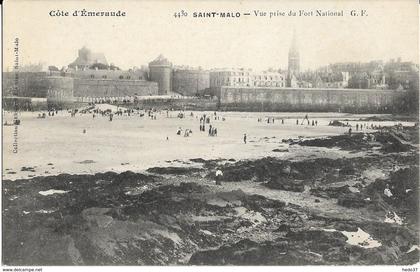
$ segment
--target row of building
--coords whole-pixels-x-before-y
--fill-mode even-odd
[[[162,54],[145,66],[122,70],[113,64],[108,63],[104,54],[96,53],[85,47],[79,49],[77,58],[66,67],[59,69],[51,65],[45,70],[32,66],[28,68],[22,67],[19,71],[17,81],[15,72],[4,72],[3,97],[29,97],[59,102],[81,101],[86,102],[109,101],[135,101],[142,97],[172,97],[176,96],[189,97],[198,96],[217,97],[220,105],[253,104],[259,105],[262,96],[273,102],[284,106],[283,99],[288,103],[306,105],[301,101],[306,101],[316,93],[323,92],[329,97],[344,92],[340,97],[352,97],[358,102],[351,105],[363,104],[358,97],[365,97],[354,89],[367,89],[373,96],[380,95],[387,97],[383,100],[367,99],[368,103],[378,106],[389,103],[395,92],[374,92],[374,90],[418,90],[418,65],[401,61],[358,63],[339,63],[326,66],[313,71],[300,71],[300,57],[295,32],[288,56],[288,71],[270,69],[266,71],[256,71],[244,68],[228,68],[207,70],[182,66],[175,66]],[[299,99],[289,99],[280,93],[291,95],[290,92],[300,93]],[[327,99],[328,103],[336,106],[334,100]],[[245,96],[237,95],[242,92]]]

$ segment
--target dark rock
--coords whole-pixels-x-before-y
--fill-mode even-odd
[[[345,206],[343,207],[356,208],[365,207],[367,204],[365,200],[364,201],[365,197],[364,198],[362,194],[359,193],[348,193],[350,194],[340,195],[338,198],[338,205]]]
[[[290,179],[283,177],[278,177],[278,178],[274,180],[270,180],[269,182],[264,184],[267,187],[271,189],[275,189],[282,190],[297,192],[303,192],[305,188],[304,187],[304,183],[302,180],[298,180]]]
[[[202,171],[202,169],[201,168],[187,167],[152,167],[154,168],[148,168],[146,171],[151,173],[162,174],[184,175],[192,173],[194,173]]]

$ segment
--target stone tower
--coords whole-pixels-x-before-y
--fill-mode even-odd
[[[297,31],[293,30],[293,35],[291,47],[290,47],[288,55],[288,69],[289,75],[294,74],[292,75],[296,75],[299,73],[300,69],[300,57],[297,43],[296,32]]]
[[[167,95],[171,93],[172,89],[172,63],[167,60],[163,55],[159,55],[156,59],[149,63],[149,76],[150,80],[158,83],[158,95]]]

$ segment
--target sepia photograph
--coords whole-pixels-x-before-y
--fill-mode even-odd
[[[199,268],[216,266],[269,266],[310,269],[313,265],[330,272],[331,266],[372,271],[369,266],[383,271],[416,272],[420,262],[419,219],[419,2],[415,0],[322,0],[318,1],[190,0],[169,1],[133,0],[102,1],[96,0],[5,0],[2,6],[2,106],[1,259],[2,271],[52,271],[53,267],[72,268],[99,266],[135,266],[195,266]]]

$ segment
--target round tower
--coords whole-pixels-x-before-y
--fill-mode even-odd
[[[149,63],[149,73],[150,80],[158,83],[158,94],[161,95],[165,95],[169,94],[172,90],[172,63],[167,60],[163,55],[159,55],[156,59]]]

